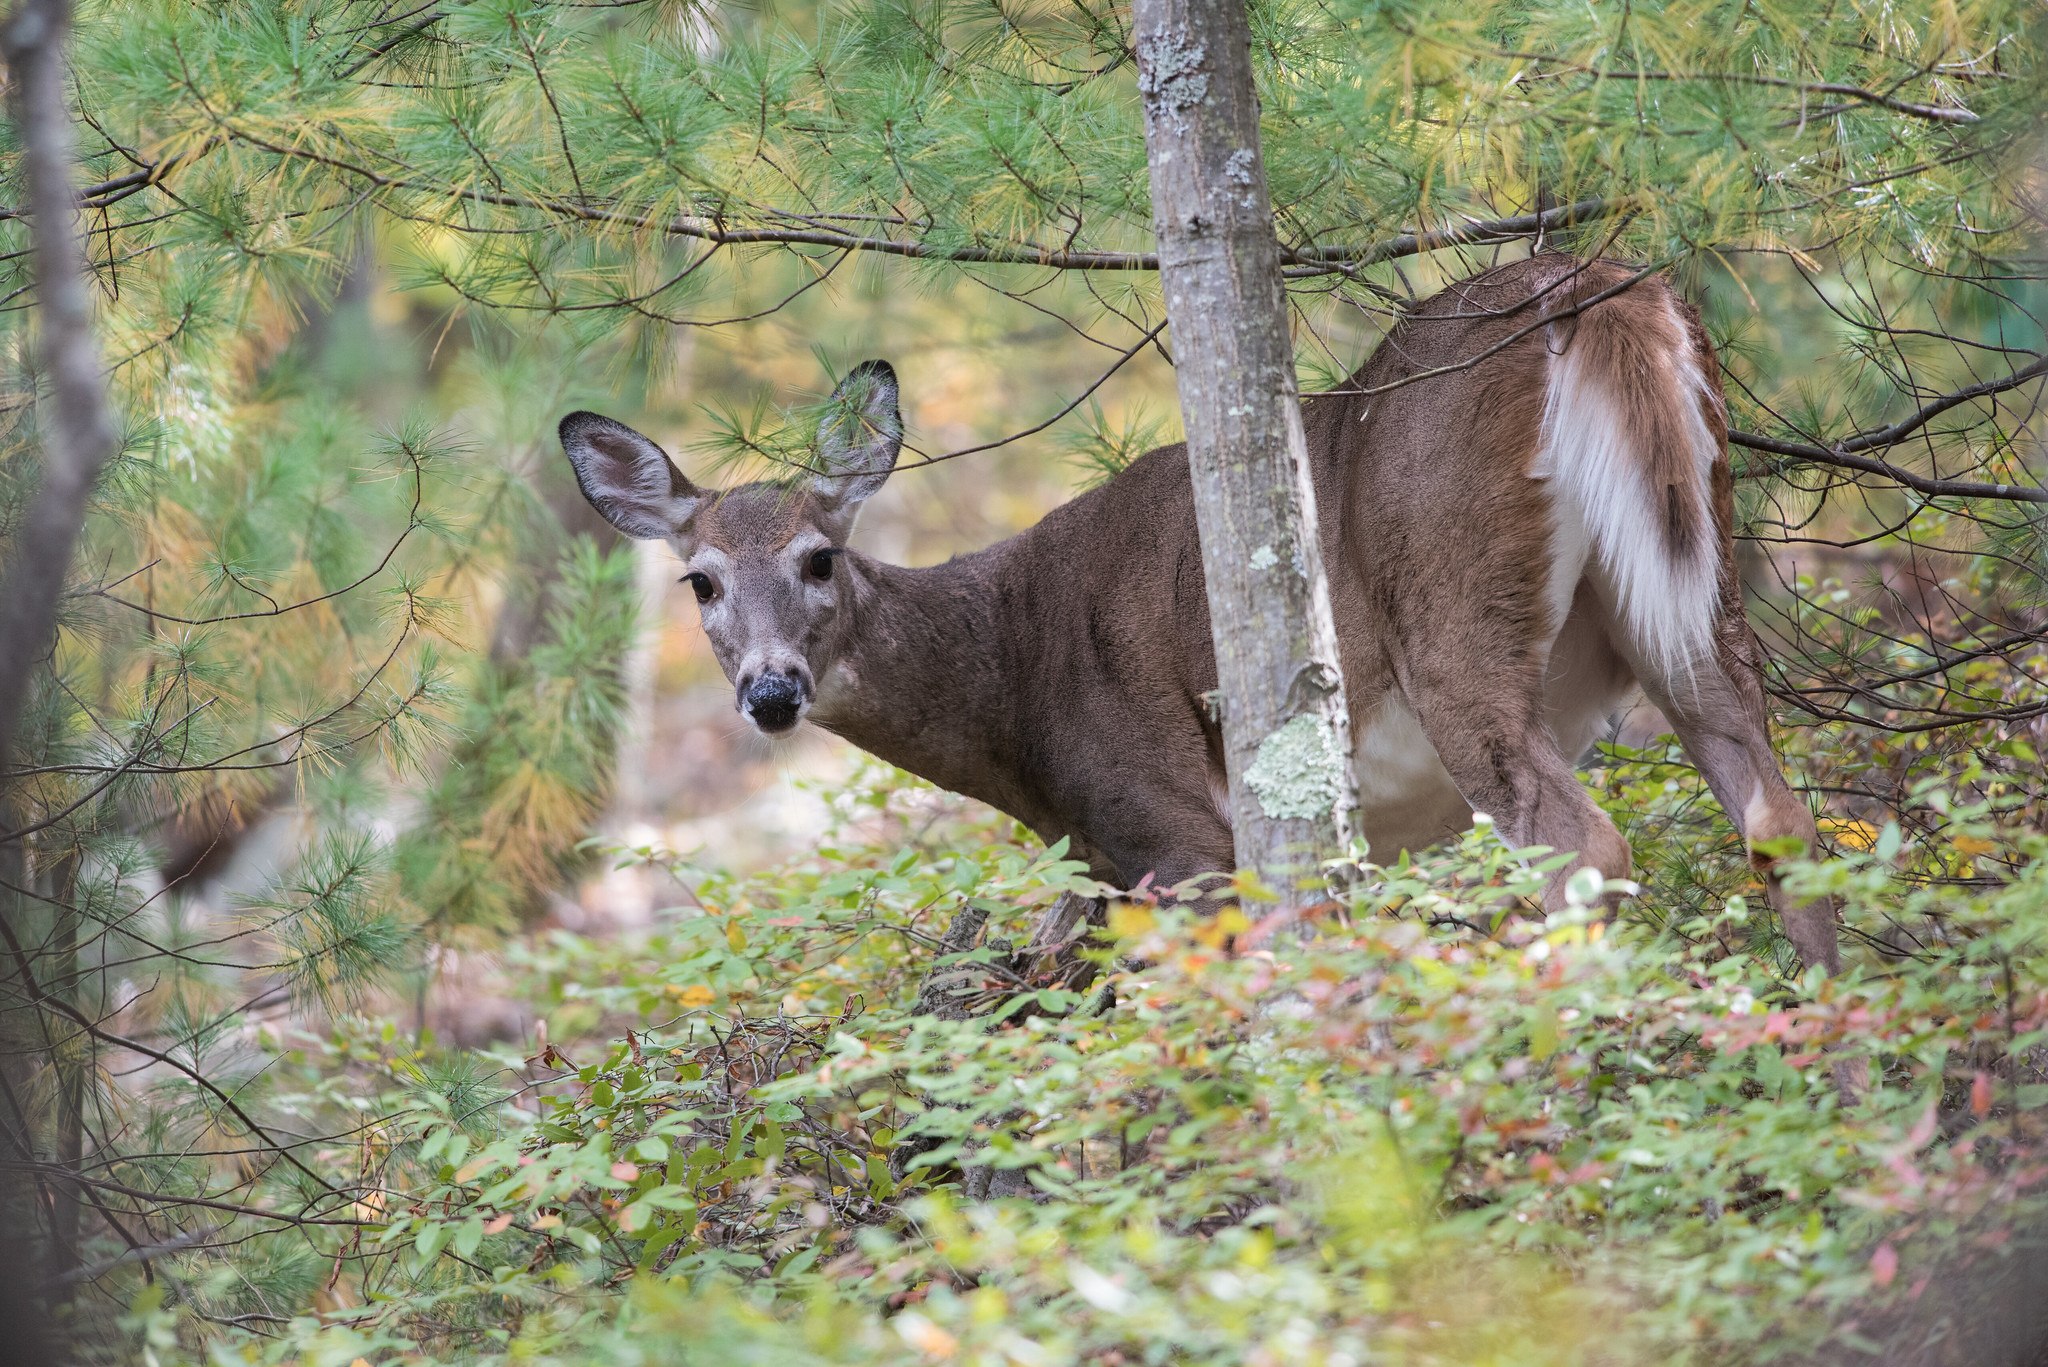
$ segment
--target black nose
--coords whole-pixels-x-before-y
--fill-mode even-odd
[[[789,675],[769,673],[753,681],[746,690],[743,701],[745,711],[758,727],[770,733],[785,731],[796,724],[805,691],[799,680]]]

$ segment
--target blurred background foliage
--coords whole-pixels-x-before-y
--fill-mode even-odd
[[[1987,1361],[2039,1258],[2023,1230],[2041,1182],[2043,571],[2044,178],[2036,4],[1255,3],[1267,157],[1306,391],[1336,389],[1410,302],[1493,261],[1539,249],[1611,254],[1670,270],[1720,344],[1734,422],[1743,562],[1791,765],[1823,821],[1859,970],[1849,985],[1799,983],[1729,828],[1652,711],[1622,720],[1587,775],[1634,845],[1645,890],[1616,929],[1495,921],[1526,875],[1485,837],[1365,884],[1314,951],[1232,952],[1246,927],[1124,907],[1106,997],[1005,981],[1000,945],[969,952],[1006,1029],[909,1015],[951,917],[976,907],[1009,936],[1074,874],[1000,822],[811,737],[774,751],[744,734],[661,551],[622,546],[584,507],[552,438],[562,412],[595,406],[656,434],[694,475],[737,479],[799,456],[833,377],[871,355],[902,371],[910,445],[859,534],[877,555],[922,564],[1006,535],[1176,431],[1125,7],[1090,3],[556,3],[552,0],[88,0],[72,53],[99,336],[123,430],[0,801],[0,887],[13,965],[0,1080],[36,1147],[4,1158],[40,1182],[9,1223],[46,1243],[81,1358],[161,1361],[1565,1361],[1877,1354],[1883,1361]],[[0,537],[17,528],[38,463],[35,295],[22,213],[0,212]],[[1872,1099],[1844,1113],[1822,1047],[1871,1059]],[[990,1167],[1034,1173],[1036,1204],[969,1199]],[[1308,1015],[1249,1004],[1283,978]]]

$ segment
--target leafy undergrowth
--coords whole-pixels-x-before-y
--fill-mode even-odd
[[[641,935],[600,941],[559,934],[521,946],[509,966],[550,1031],[532,1059],[454,1055],[363,1021],[277,1060],[277,1106],[369,1117],[358,1144],[319,1153],[351,1222],[296,1231],[299,1273],[253,1293],[245,1268],[196,1256],[140,1296],[135,1322],[158,1362],[1274,1364],[1978,1360],[2030,1265],[2048,1174],[2043,1141],[2045,842],[1987,806],[1948,811],[1945,847],[1903,848],[1895,830],[1801,873],[1804,887],[1842,897],[1850,924],[1918,926],[1914,957],[1859,952],[1845,979],[1790,978],[1768,914],[1738,893],[1696,914],[1664,901],[1609,925],[1580,908],[1545,919],[1526,914],[1545,864],[1514,857],[1485,831],[1399,870],[1363,870],[1308,937],[1149,903],[1112,906],[1100,980],[1083,993],[1003,978],[1001,944],[965,956],[1002,1009],[965,1023],[908,1013],[944,927],[971,906],[1014,940],[1080,870],[892,774],[840,795],[843,835],[774,875],[738,881],[676,863],[678,908]],[[1996,845],[2018,875],[1977,884],[1900,877]],[[1022,1172],[1034,1197],[970,1201],[961,1176],[978,1165]],[[1668,786],[1652,765],[1604,779],[1608,796],[1639,805]]]

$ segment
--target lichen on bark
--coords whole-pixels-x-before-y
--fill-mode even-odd
[[[1201,44],[1191,44],[1179,34],[1166,34],[1141,40],[1138,45],[1139,69],[1138,90],[1153,106],[1157,116],[1170,119],[1176,131],[1185,131],[1186,123],[1180,114],[1207,99],[1209,80],[1203,69],[1207,49]]]
[[[1318,715],[1298,715],[1268,735],[1258,748],[1253,763],[1246,769],[1245,780],[1265,813],[1275,819],[1314,819],[1329,815],[1338,805],[1345,778],[1344,761],[1332,728]]]

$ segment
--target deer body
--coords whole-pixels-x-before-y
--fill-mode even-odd
[[[1613,265],[1539,255],[1448,288],[1403,322],[1340,392],[1303,399],[1324,556],[1351,708],[1361,827],[1377,860],[1437,841],[1487,811],[1509,841],[1577,852],[1577,866],[1625,877],[1629,848],[1570,767],[1638,686],[1663,710],[1750,846],[1789,834],[1814,844],[1814,818],[1785,784],[1766,734],[1757,645],[1743,615],[1732,553],[1732,485],[1714,357],[1691,312],[1662,284]],[[885,760],[1012,814],[1048,841],[1065,837],[1107,882],[1164,886],[1234,866],[1219,733],[1207,706],[1217,681],[1185,449],[1162,447],[1010,540],[932,568],[891,567],[842,546],[857,505],[886,478],[902,440],[893,373],[871,362],[841,386],[846,411],[821,431],[822,474],[805,490],[754,484],[719,495],[696,490],[645,438],[590,414],[564,420],[564,444],[592,501],[629,534],[666,536],[691,567],[712,644],[748,716],[773,733],[806,716]],[[1838,965],[1832,906],[1796,904],[1772,881],[1772,899],[1805,962]]]

